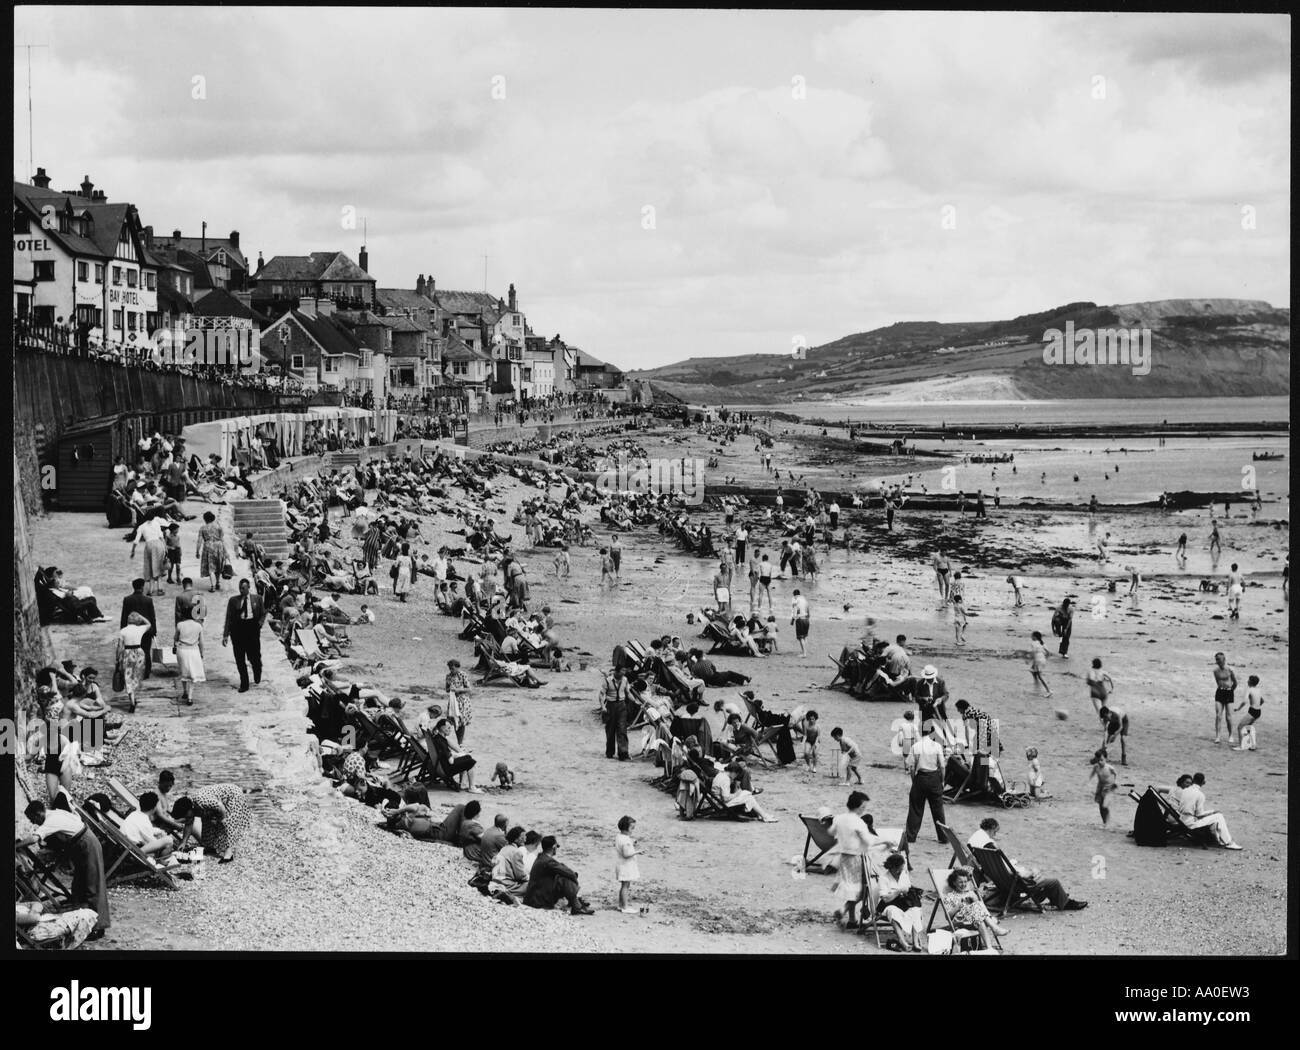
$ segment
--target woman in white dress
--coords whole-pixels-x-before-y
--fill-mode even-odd
[[[181,682],[181,698],[186,705],[193,705],[195,683],[206,681],[203,657],[203,621],[199,617],[181,621],[176,625],[173,651],[177,657],[178,671]]]
[[[401,602],[405,602],[413,581],[414,571],[413,559],[411,558],[409,544],[404,543],[401,548],[401,552],[394,562],[397,573],[394,582],[394,593]]]
[[[893,852],[885,859],[879,881],[879,899],[883,915],[888,918],[902,951],[920,952],[925,950],[923,942],[925,921],[920,907],[912,902],[916,899],[903,854]]]

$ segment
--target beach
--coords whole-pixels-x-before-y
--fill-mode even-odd
[[[708,649],[686,616],[711,602],[708,585],[717,563],[683,554],[654,529],[626,533],[619,586],[602,593],[597,547],[572,548],[573,575],[561,581],[550,575],[553,549],[529,549],[512,517],[520,501],[540,491],[502,475],[495,483],[498,529],[511,535],[532,582],[532,609],[552,608],[572,671],[538,671],[542,689],[477,686],[467,740],[484,774],[504,760],[519,776],[516,790],[482,795],[484,824],[503,811],[512,822],[557,836],[597,914],[584,919],[500,906],[465,885],[472,870],[455,849],[393,837],[375,828],[376,813],[333,795],[305,755],[305,715],[286,662],[267,635],[268,682],[247,695],[235,693],[233,662],[210,624],[209,682],[194,710],[170,705],[171,681],[152,679],[133,718],[150,746],[129,759],[134,787],[167,764],[185,784],[231,779],[257,789],[253,838],[238,862],[178,891],[114,890],[115,922],[103,948],[185,947],[503,951],[712,952],[846,954],[877,951],[873,941],[841,932],[833,922],[832,878],[798,870],[806,834],[798,815],[842,810],[849,788],[831,779],[830,728],[840,725],[861,747],[870,810],[879,828],[903,826],[910,781],[889,746],[891,724],[910,704],[864,702],[825,687],[835,672],[829,657],[859,637],[868,614],[882,637],[906,634],[914,669],[934,663],[952,691],[1000,720],[1005,775],[1026,779],[1025,747],[1037,747],[1051,798],[1021,810],[950,804],[947,820],[965,840],[987,815],[1002,822],[999,841],[1009,855],[1060,880],[1087,911],[1007,916],[1009,954],[1278,954],[1286,951],[1288,622],[1279,575],[1288,544],[1286,464],[1260,463],[1266,505],[1257,522],[1240,503],[1219,523],[1223,546],[1216,579],[1236,560],[1249,576],[1240,622],[1226,620],[1226,597],[1200,591],[1198,581],[1211,573],[1209,508],[1170,513],[1134,506],[1165,488],[1192,488],[1205,455],[1195,446],[1108,453],[1102,445],[1069,452],[1012,445],[1019,471],[987,518],[904,506],[887,533],[880,510],[844,511],[851,546],[818,551],[821,579],[773,583],[781,652],[763,659],[715,658],[718,665],[753,677],[750,687],[774,709],[801,704],[819,711],[823,728],[821,770],[755,768],[752,775],[774,824],[679,820],[672,798],[647,784],[656,771],[649,761],[606,761],[596,695],[615,644],[670,633]],[[406,700],[411,716],[440,695],[446,659],[473,660],[456,621],[437,613],[428,579],[421,577],[406,605],[381,592],[373,627],[357,627],[341,672]],[[1211,808],[1222,810],[1243,851],[1139,848],[1128,837],[1134,806],[1124,792],[1204,771]],[[35,531],[36,555],[92,585],[112,623],[132,572],[121,537],[97,515],[57,514]],[[1102,827],[1087,776],[1101,733],[1082,677],[1094,655],[1102,658],[1133,728],[1109,827]],[[821,488],[905,479],[912,464],[883,456],[863,462],[807,439],[814,427],[775,428],[774,465]],[[1258,673],[1268,699],[1255,753],[1213,744],[1213,653],[1223,649],[1241,680]],[[752,438],[723,445],[691,429],[662,427],[636,437],[651,456],[718,456],[705,487],[729,477],[755,490],[776,491],[758,464]],[[651,910],[635,917],[613,911],[615,824],[632,815],[644,849],[636,900]],[[968,644],[955,645],[949,610],[939,609],[929,558],[941,543],[967,578]],[[918,460],[917,486],[955,464],[969,494],[1002,483],[1004,466],[962,464],[963,445],[947,441],[952,461]],[[112,666],[104,626],[56,629],[60,653]],[[928,816],[912,852],[915,880],[929,890],[925,869],[947,867],[952,851],[936,842]],[[1068,594],[1079,606],[1069,660],[1057,657],[1049,627],[1052,609]],[[1029,633],[1048,637],[1051,701],[1037,697],[1028,673]],[[795,586],[812,601],[809,656],[799,658],[788,611]],[[462,542],[450,517],[424,516],[416,553]],[[1041,485],[1062,507],[1030,506],[1040,462],[1088,481]],[[778,553],[781,536],[754,514],[750,545]],[[1086,500],[1092,482],[1110,509],[1093,519],[1064,505]],[[722,531],[722,512],[707,501],[690,516]],[[1172,548],[1181,531],[1189,534],[1189,566],[1176,568]],[[1094,538],[1112,532],[1110,565],[1091,557]],[[1245,443],[1233,445],[1223,478],[1250,459]],[[1126,598],[1129,563],[1145,577],[1138,596]],[[1102,463],[1121,467],[1108,497],[1099,477]],[[1013,609],[1009,572],[1021,577],[1026,605]],[[172,587],[157,606],[169,636]],[[434,792],[435,813],[465,798]],[[707,700],[735,699],[737,690],[710,689]],[[1136,465],[1159,453],[1163,467]],[[736,578],[738,609],[749,607]]]

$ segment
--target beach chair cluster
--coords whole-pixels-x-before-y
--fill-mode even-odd
[[[1139,806],[1134,818],[1135,828],[1142,822],[1148,827],[1157,827],[1163,830],[1163,843],[1190,844],[1205,848],[1217,846],[1218,842],[1211,827],[1192,827],[1162,793],[1150,785],[1141,796],[1131,789],[1128,794]],[[1127,836],[1135,838],[1135,831],[1130,831]]]

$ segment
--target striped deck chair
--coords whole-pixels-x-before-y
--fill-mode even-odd
[[[1001,952],[1000,939],[993,933],[993,944],[987,943],[980,928],[962,927],[955,923],[947,909],[943,896],[951,869],[937,869],[929,868],[928,872],[937,899],[926,928],[927,934],[935,929],[935,920],[939,911],[943,912],[946,927],[953,933],[955,954],[961,954],[971,951],[976,944],[985,949],[994,949]]]

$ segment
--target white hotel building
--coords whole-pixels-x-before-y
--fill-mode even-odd
[[[38,169],[32,185],[14,182],[14,316],[39,324],[89,325],[92,345],[144,344],[159,324],[157,300],[158,269],[146,261],[143,230],[136,208],[128,203],[112,204],[86,179],[76,191],[51,191],[45,169]]]

